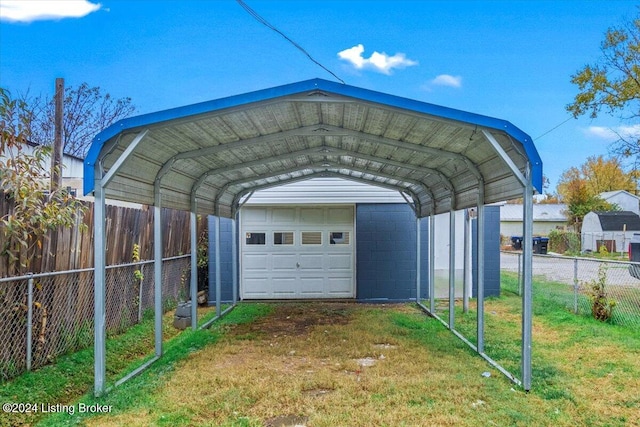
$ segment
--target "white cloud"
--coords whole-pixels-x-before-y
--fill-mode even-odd
[[[586,135],[592,137],[605,140],[611,142],[616,141],[621,138],[625,139],[630,138],[640,138],[640,124],[635,124],[637,125],[621,126],[613,128],[598,126],[591,126],[583,130]]]
[[[430,84],[434,86],[446,86],[450,87],[459,88],[462,86],[462,76],[454,76],[446,74],[441,74],[436,77],[430,81]]]
[[[390,56],[383,52],[374,51],[369,58],[363,58],[364,47],[361,43],[351,48],[346,49],[338,53],[339,58],[349,62],[357,69],[371,69],[389,75],[393,69],[401,69],[410,66],[418,65],[418,62],[406,58],[405,53],[400,53]]]
[[[457,88],[462,88],[462,76],[454,76],[447,74],[440,74],[426,83],[421,86],[421,89],[429,92],[432,91],[435,86],[441,86]]]
[[[12,22],[30,22],[38,20],[57,20],[69,17],[76,18],[83,17],[102,8],[101,4],[94,4],[87,0],[0,0],[0,20]]]

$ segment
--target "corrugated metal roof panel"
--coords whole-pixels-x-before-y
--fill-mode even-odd
[[[456,209],[474,205],[473,188],[477,191],[480,174],[484,181],[485,202],[489,203],[520,196],[523,186],[486,138],[490,133],[513,163],[524,173],[527,160],[532,166],[532,183],[541,189],[541,162],[529,136],[505,121],[317,79],[266,90],[126,119],[110,127],[96,137],[85,162],[85,193],[92,191],[96,163],[100,163],[106,172],[120,162],[121,156],[142,130],[148,132],[105,190],[106,196],[136,202],[153,199],[154,183],[158,183],[161,194],[167,193],[165,207],[181,207],[194,196],[203,198],[202,208],[212,200],[219,211],[233,212],[239,199],[250,190],[320,175],[355,177],[406,191],[414,200],[421,216],[431,213],[432,207],[438,212],[448,211],[453,194]],[[212,196],[200,191],[200,187],[216,190]],[[314,153],[304,151],[313,148],[321,151]]]

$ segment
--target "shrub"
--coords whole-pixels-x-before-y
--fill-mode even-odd
[[[549,250],[554,252],[563,253],[578,254],[581,248],[580,237],[578,233],[560,230],[552,230],[549,234]]]
[[[599,267],[597,280],[592,280],[582,285],[588,285],[590,289],[589,294],[589,298],[591,302],[592,314],[595,319],[604,322],[609,320],[612,316],[614,307],[616,306],[616,301],[608,297],[605,289],[606,281],[606,274],[607,268],[604,264]]]

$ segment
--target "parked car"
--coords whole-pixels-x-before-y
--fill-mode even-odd
[[[629,245],[629,261],[640,263],[640,234],[635,233],[632,238]],[[640,280],[640,264],[633,264],[629,265],[629,274],[635,278]]]

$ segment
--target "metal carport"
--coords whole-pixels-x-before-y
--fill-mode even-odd
[[[105,261],[104,208],[105,198],[154,205],[155,277],[156,285],[161,282],[161,234],[159,218],[162,207],[191,211],[192,248],[191,299],[195,301],[196,284],[195,225],[196,214],[215,214],[218,227],[220,216],[235,219],[237,211],[254,191],[319,176],[334,176],[395,189],[403,194],[419,219],[430,215],[430,228],[434,227],[433,215],[448,212],[451,216],[450,236],[454,237],[453,214],[455,210],[478,207],[478,241],[482,241],[483,205],[519,197],[524,197],[524,243],[532,242],[532,194],[542,189],[542,163],[530,136],[506,121],[319,79],[315,79],[130,118],[117,122],[96,136],[85,160],[84,193],[95,195],[95,394],[103,394],[105,386]],[[531,383],[531,244],[525,244],[522,340],[522,386],[529,391]],[[479,258],[477,352],[484,357],[484,322],[482,265],[483,255],[480,249]],[[155,357],[162,356],[161,287],[155,287]],[[429,263],[433,263],[434,244],[431,231]],[[455,257],[451,243],[450,271],[455,271]],[[434,296],[430,291],[431,307],[421,306],[434,315]],[[419,304],[421,278],[417,277],[417,300]],[[219,296],[220,280],[219,269],[216,273],[217,292]],[[192,318],[195,329],[196,306],[192,304]],[[432,290],[434,279],[431,275],[427,281]],[[236,275],[233,289],[237,291]],[[449,325],[453,325],[452,310]]]

